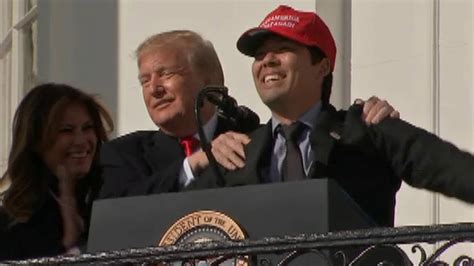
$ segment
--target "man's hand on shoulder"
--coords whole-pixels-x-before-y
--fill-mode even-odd
[[[218,136],[212,143],[212,152],[218,163],[228,170],[234,170],[245,167],[245,157],[244,146],[250,142],[250,138],[245,134],[229,131]]]
[[[362,118],[367,125],[377,124],[383,120],[388,117],[393,118],[400,118],[400,113],[396,110],[385,100],[380,99],[376,96],[372,96],[366,101],[359,99],[355,99],[354,104],[364,105],[363,106]]]
[[[250,138],[244,134],[230,131],[220,135],[212,141],[212,152],[217,162],[226,169],[232,171],[241,168],[245,166],[245,157],[244,146],[250,142]],[[199,175],[209,165],[209,161],[204,151],[201,150],[196,152],[187,158],[192,171],[195,175]]]

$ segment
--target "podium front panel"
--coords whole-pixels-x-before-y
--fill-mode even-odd
[[[177,221],[184,216],[193,212],[203,210],[211,210],[224,213],[238,223],[247,234],[250,239],[260,239],[266,237],[292,235],[297,235],[305,233],[325,233],[330,231],[366,228],[372,225],[363,212],[337,184],[334,180],[321,179],[292,182],[265,184],[174,193],[168,193],[153,195],[99,200],[94,203],[89,234],[88,251],[93,252],[108,250],[156,246],[167,230]]]

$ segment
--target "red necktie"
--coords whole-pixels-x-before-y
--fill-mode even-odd
[[[198,140],[192,136],[188,136],[181,138],[180,143],[182,146],[186,155],[186,157],[190,156],[193,152],[199,145],[199,140]]]

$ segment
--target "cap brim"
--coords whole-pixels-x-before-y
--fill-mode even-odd
[[[270,35],[275,34],[270,31],[265,29],[259,28],[252,28],[241,35],[237,42],[237,49],[242,53],[248,56],[254,57],[256,51],[260,46],[265,39]]]

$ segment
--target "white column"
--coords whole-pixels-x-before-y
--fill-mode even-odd
[[[335,72],[333,74],[333,85],[331,99],[331,103],[338,108],[347,108],[351,102],[351,71],[350,67],[351,61],[351,1],[343,0],[316,0],[316,11],[328,25],[336,42],[337,49],[336,64]]]
[[[4,53],[2,58],[0,60],[0,71],[1,75],[0,82],[0,156],[0,176],[3,175],[7,165],[8,151],[10,146],[11,132],[10,128],[12,115],[9,103],[10,99],[10,93],[11,79],[10,75],[11,51],[10,53],[11,45],[11,32],[9,33],[11,29],[11,19],[12,1],[0,1],[0,41],[2,41],[2,49]],[[10,37],[6,36],[10,33]]]

